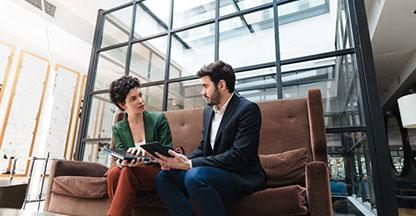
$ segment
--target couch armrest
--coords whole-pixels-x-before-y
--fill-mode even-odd
[[[306,186],[307,190],[308,204],[311,216],[331,216],[333,215],[331,195],[329,183],[329,177],[327,165],[323,162],[319,161],[314,161],[307,164],[306,169]]]
[[[56,177],[59,176],[83,176],[100,177],[104,176],[105,172],[109,169],[105,166],[97,163],[80,161],[57,160],[53,160],[52,165],[50,171],[50,176]]]
[[[310,132],[310,136],[312,151],[313,161],[320,161],[327,162],[327,149],[325,128],[324,115],[322,99],[321,93],[319,89],[308,89],[307,103],[308,115]]]
[[[99,177],[103,177],[108,169],[106,166],[97,163],[89,162],[78,161],[58,160],[53,160],[50,170],[48,179],[48,183],[46,191],[46,196],[44,208],[45,212],[49,210],[49,204],[51,195],[51,191],[55,177],[62,176],[84,176]]]

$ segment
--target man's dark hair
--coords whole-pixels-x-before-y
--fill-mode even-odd
[[[140,88],[140,82],[138,78],[130,76],[124,76],[114,81],[110,84],[110,96],[111,102],[115,104],[120,109],[124,110],[123,108],[119,106],[119,103],[124,104],[127,96],[130,90],[136,88]]]
[[[218,84],[220,80],[224,80],[226,83],[228,90],[230,93],[234,92],[235,88],[235,73],[232,67],[228,64],[220,60],[217,61],[203,66],[197,73],[197,77],[209,76],[211,81],[216,85]]]

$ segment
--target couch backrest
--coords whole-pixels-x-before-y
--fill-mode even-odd
[[[183,146],[186,153],[189,153],[195,149],[196,149],[199,144],[201,138],[202,124],[202,109],[194,109],[190,110],[171,111],[165,112],[165,116],[167,117],[170,127],[172,135],[173,143],[174,146],[180,145]]]
[[[308,149],[309,156],[309,160],[321,160],[327,163],[325,131],[321,95],[319,89],[309,90],[307,98],[276,100],[258,103],[262,116],[262,125],[260,135],[260,139],[259,154],[263,154],[278,153],[290,150],[304,147]],[[172,132],[172,136],[174,145],[182,145],[187,153],[195,149],[200,142],[202,126],[202,109],[195,109],[193,110],[171,111],[164,113],[168,119]]]
[[[311,152],[307,107],[307,101],[304,99],[293,99],[277,100],[258,103],[262,116],[262,125],[260,133],[260,139],[259,154],[264,154],[277,153],[300,148],[307,148],[309,155],[308,154],[310,161],[312,157]]]

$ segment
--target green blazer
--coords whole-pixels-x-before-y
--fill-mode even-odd
[[[171,147],[172,145],[171,131],[167,120],[164,114],[160,112],[152,112],[144,111],[143,116],[145,132],[145,138],[147,142],[159,141],[160,144],[167,147]],[[113,138],[115,142],[115,149],[126,150],[131,147],[135,147],[134,141],[130,127],[128,121],[126,114],[123,119],[117,123],[112,127]]]

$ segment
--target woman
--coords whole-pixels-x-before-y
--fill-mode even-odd
[[[113,137],[116,149],[126,150],[130,153],[143,156],[147,153],[139,145],[149,142],[157,141],[164,146],[171,147],[172,143],[171,133],[168,122],[163,113],[145,111],[145,105],[140,87],[140,83],[138,79],[130,76],[124,76],[111,83],[110,90],[111,101],[118,107],[126,112],[124,118],[113,126]],[[136,196],[139,191],[147,191],[156,190],[156,185],[155,178],[160,169],[159,165],[149,164],[144,164],[142,160],[133,161],[129,163],[126,161],[117,161],[117,165],[109,170],[107,176],[107,187],[110,203],[110,207],[107,213],[109,215],[130,215],[130,212],[136,200]]]

